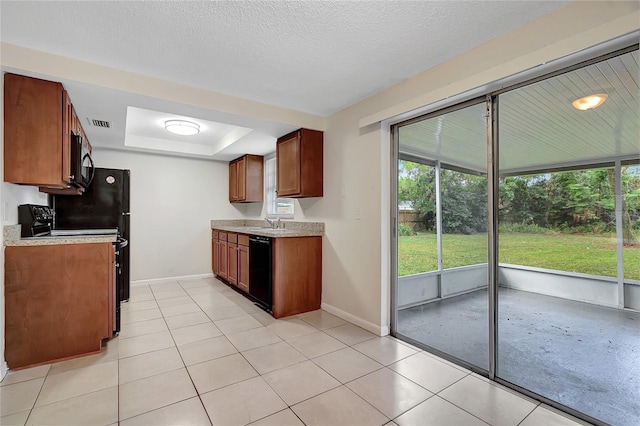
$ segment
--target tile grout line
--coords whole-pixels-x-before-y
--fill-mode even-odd
[[[178,345],[169,328],[169,324],[167,324],[167,322],[166,318],[163,313],[162,316],[163,321],[164,319],[165,324],[169,330],[169,333],[177,351],[181,361],[182,361],[182,365],[184,365],[184,369],[191,382],[191,386],[193,386],[193,389],[196,393],[197,398],[198,396],[198,401],[200,401],[200,404],[211,424],[213,424],[213,420],[209,414],[209,413],[206,408],[194,381],[188,368],[187,369],[187,364],[184,360],[182,353],[178,348]],[[179,281],[178,284],[187,294],[191,300],[195,301],[182,285]],[[198,308],[202,309],[198,304]],[[183,401],[186,401],[186,399],[184,400]],[[162,311],[159,312],[162,313]],[[160,407],[163,408],[165,407]]]
[[[199,394],[196,387],[194,382],[189,373],[186,365],[179,350],[176,342],[166,321],[166,318],[162,312],[158,304],[158,308],[161,314],[161,318],[165,324],[173,342],[177,352],[183,364],[183,366],[179,368],[167,371],[170,372],[177,371],[184,368],[188,376],[201,403],[202,404]],[[164,406],[133,416],[125,420],[137,417],[164,408],[174,405],[178,403],[183,402],[192,398],[186,398],[181,400],[180,400]],[[121,359],[125,359],[133,357],[147,354],[163,350],[169,349],[172,347],[169,347],[134,355]],[[135,380],[127,383],[132,383],[138,380],[142,380],[150,377],[154,377],[168,372],[164,372],[160,373]],[[156,299],[153,290],[149,284],[155,303],[162,299]],[[189,297],[191,296],[178,281],[176,281],[180,287],[184,290]],[[164,330],[160,332],[148,333],[143,335],[156,334],[165,332]],[[118,420],[120,423],[120,417],[118,412]],[[209,418],[208,414],[205,408],[205,413]],[[121,387],[119,383],[118,388]],[[180,297],[179,295],[175,297]],[[137,335],[133,337],[138,337]],[[204,404],[203,407],[204,410]]]
[[[184,366],[178,369],[167,371],[170,372],[177,371],[184,368],[191,382],[195,392],[199,399],[202,405],[202,401],[193,381],[191,377],[184,361],[173,336],[171,333],[165,318],[161,311],[161,317],[165,324],[173,342],[177,352]],[[120,419],[119,404],[119,398],[118,401],[118,425],[122,420],[127,420],[165,408],[187,400],[193,398],[191,397],[179,400],[167,405],[162,406],[146,412],[135,415],[126,419]],[[121,359],[125,359],[140,355],[143,355],[159,351],[161,350],[170,349],[170,348],[164,348],[127,357]],[[163,372],[150,376],[138,379],[127,383],[132,383],[139,380],[143,380],[151,377],[155,377],[159,375],[167,373],[168,372]],[[207,416],[212,424],[211,420],[203,404],[203,408]],[[118,396],[120,392],[120,384],[118,381]],[[156,304],[158,299],[155,299],[155,293],[153,293]],[[147,335],[154,334],[158,334],[156,333],[148,333]],[[119,363],[120,358],[118,360],[118,367]],[[182,289],[182,287],[178,282],[178,286],[179,284]],[[153,292],[153,289],[150,290]]]
[[[158,308],[161,313],[161,317],[174,344],[173,347],[177,350],[183,365],[179,368],[185,368],[188,375],[195,390],[199,400],[204,409],[208,419],[212,422],[212,420],[207,411],[202,400],[201,395],[223,389],[230,386],[248,381],[258,377],[262,378],[273,392],[284,402],[287,407],[284,409],[252,421],[253,422],[259,421],[265,418],[289,409],[304,424],[302,420],[292,408],[297,405],[321,395],[325,393],[330,392],[341,387],[345,387],[349,391],[356,395],[360,399],[364,401],[367,405],[372,407],[375,411],[381,413],[386,419],[390,419],[392,421],[412,410],[421,404],[435,396],[444,401],[456,407],[466,413],[484,422],[484,420],[462,408],[440,395],[440,393],[444,391],[472,374],[466,371],[464,376],[442,389],[438,392],[434,393],[407,377],[391,369],[390,366],[415,355],[421,353],[421,351],[417,351],[400,359],[396,360],[388,365],[383,364],[357,349],[353,347],[355,346],[372,340],[379,336],[374,336],[368,339],[349,345],[325,331],[328,330],[346,325],[351,323],[347,322],[325,329],[320,329],[301,318],[296,316],[296,318],[316,330],[309,333],[296,336],[289,338],[293,339],[317,332],[321,332],[345,345],[345,347],[332,350],[326,353],[312,357],[308,357],[296,349],[289,341],[282,338],[274,332],[273,334],[282,339],[281,341],[249,349],[247,351],[266,347],[284,342],[289,348],[298,353],[304,358],[303,360],[287,366],[262,374],[251,364],[241,351],[228,339],[228,335],[220,330],[222,334],[215,337],[225,337],[243,358],[253,369],[257,374],[257,376],[234,383],[200,394],[197,389],[182,355],[171,331],[168,326],[167,319],[158,305]],[[389,418],[371,403],[366,400],[348,387],[348,384],[368,375],[379,371],[385,368],[397,374],[413,383],[431,393],[431,396],[399,414],[393,418]],[[264,378],[264,376],[280,370],[298,365],[307,361],[311,361],[313,365],[319,368],[337,381],[338,385],[303,400],[299,401],[292,405],[287,404],[280,395]],[[348,348],[355,350],[359,354],[364,356],[381,365],[381,367],[356,378],[352,379],[347,382],[343,383],[315,362],[314,359],[339,351]],[[27,423],[35,408],[35,404],[41,395],[45,383],[48,377],[52,376],[51,371],[53,364],[51,364],[44,377],[43,382],[34,401],[27,417]],[[118,408],[117,412],[118,424],[120,421],[120,384],[119,377],[120,357],[118,356],[117,364]],[[185,398],[167,405],[130,417],[126,420],[137,417],[177,404],[192,398]],[[199,304],[195,301],[190,293],[178,281],[178,284],[186,293],[189,298],[196,303],[200,309],[209,319],[207,323],[212,322],[215,326],[215,323],[202,309]],[[127,359],[132,357],[144,355],[162,350],[168,349],[170,348],[160,348],[152,351],[134,355],[121,359]],[[540,405],[539,401],[535,406],[518,424],[519,425],[535,411]],[[81,396],[105,390],[106,389],[101,389],[83,394],[77,396]],[[234,301],[232,300],[233,305],[244,311],[244,309]],[[200,339],[193,342],[189,342],[184,344],[199,342],[210,338],[206,338],[204,339]],[[153,300],[157,303],[158,299],[155,299],[155,294],[151,288],[151,291],[154,298]],[[162,333],[160,332],[154,332],[152,333],[147,333],[141,336]],[[267,328],[268,326],[261,323],[261,326],[256,328]],[[253,317],[253,313],[245,311],[246,314]],[[402,344],[390,338],[389,340],[397,344]],[[241,333],[245,331],[249,331],[254,329],[249,329],[236,332]],[[164,373],[160,373],[148,377],[152,377]],[[509,392],[515,396],[520,396],[512,392]],[[197,365],[210,360],[194,364]],[[53,404],[62,401],[56,401],[50,404]],[[215,359],[219,359],[224,357],[213,358]],[[200,323],[194,325],[204,324],[206,323]],[[140,336],[131,336],[135,338]],[[223,293],[221,296],[226,297]],[[179,315],[187,315],[188,313]],[[135,322],[127,324],[135,324]],[[126,340],[127,339],[122,339],[119,341]],[[119,355],[119,346],[118,348],[118,355]],[[435,357],[434,360],[439,361]],[[408,347],[410,348],[415,350],[415,348]],[[226,355],[229,356],[236,354]],[[40,378],[30,379],[33,380]],[[76,397],[66,398],[69,399]],[[382,336],[384,339],[386,336]]]
[[[36,397],[31,405],[31,408],[29,408],[29,414],[28,414],[26,419],[25,420],[25,424],[27,424],[28,420],[32,413],[35,406],[35,404],[40,396],[41,393],[45,383],[50,371],[52,364],[50,364],[49,369],[48,368],[46,375],[45,373],[44,379]],[[28,380],[21,382],[16,383],[14,384],[24,383],[33,380],[37,380],[41,378],[36,378],[34,379]],[[9,414],[11,415],[19,413],[18,411],[17,413]],[[27,410],[22,410],[25,411]]]
[[[468,377],[473,377],[471,371],[470,373],[461,378],[450,385],[444,388],[434,395],[449,403],[472,416],[477,418],[485,423],[490,424],[489,422],[484,420],[476,415],[470,412],[466,409],[460,406],[439,394],[449,388]],[[532,411],[540,404],[538,402]],[[492,383],[486,383],[492,386]],[[524,418],[528,417],[529,414]],[[518,425],[524,420],[523,419]],[[518,395],[513,395],[516,396]]]
[[[347,386],[341,382],[336,378],[332,376],[318,365],[312,361],[312,359],[301,353],[287,341],[280,336],[275,333],[272,333],[281,339],[281,341],[266,345],[260,346],[255,348],[249,349],[247,351],[255,349],[263,348],[277,344],[285,343],[293,350],[298,353],[305,358],[303,361],[297,362],[288,366],[268,372],[263,375],[263,374],[258,371],[257,370],[237,347],[227,338],[227,339],[243,358],[254,370],[258,375],[258,376],[247,379],[234,383],[212,390],[209,392],[205,392],[204,394],[220,390],[230,386],[236,385],[236,384],[245,382],[249,380],[255,379],[256,377],[260,377],[267,385],[282,401],[287,407],[288,410],[289,408],[304,425],[305,423],[299,417],[291,407],[294,405],[296,405],[330,391],[340,387],[341,386]],[[270,385],[268,381],[263,378],[264,375],[272,373],[277,371],[297,365],[309,361],[314,365],[327,373],[331,377],[332,377],[338,382],[338,386],[332,388],[318,394],[312,396],[303,400],[297,402],[296,404],[290,405],[285,401],[283,399],[281,395]],[[270,416],[278,413],[285,410],[281,410],[276,412],[255,420],[251,423],[261,420]],[[324,330],[320,330],[300,318],[298,318],[310,326],[316,329],[317,331],[324,332]],[[199,397],[201,396],[196,387],[196,391]],[[247,330],[243,330],[237,333],[251,330],[253,329],[249,329]],[[268,326],[262,325],[263,328],[267,328]],[[223,331],[223,336],[228,337]],[[362,400],[366,403],[370,405],[366,400]],[[388,419],[388,417],[381,413],[384,417]],[[234,305],[240,307],[235,303],[234,301]],[[295,337],[305,336],[303,335],[297,336]],[[234,354],[228,355],[229,356],[236,355]],[[216,358],[214,359],[219,359],[224,357]],[[359,397],[360,396],[354,393],[355,395]],[[372,406],[375,409],[379,412],[376,408]],[[331,337],[335,338],[335,337],[328,335]],[[207,360],[203,362],[208,362]],[[314,333],[312,332],[307,334]]]
[[[519,426],[540,406],[541,403],[539,401],[532,410],[516,425]]]
[[[210,424],[214,425],[213,420],[210,415],[202,399],[200,392],[196,386],[194,381],[184,359],[171,332],[170,334],[174,342],[176,349],[183,363],[186,372],[189,378],[196,393],[196,395],[210,423]],[[178,282],[181,288],[183,288],[188,295],[198,306],[201,309],[200,305],[195,301],[182,285]],[[215,325],[211,319],[211,323]],[[208,315],[206,316],[210,319]],[[164,320],[164,314],[163,317]],[[166,318],[165,321],[166,324]]]

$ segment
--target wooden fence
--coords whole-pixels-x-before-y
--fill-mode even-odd
[[[410,227],[415,231],[419,230],[424,226],[421,220],[418,212],[411,210],[399,210],[399,216],[398,220],[400,225],[404,224]]]

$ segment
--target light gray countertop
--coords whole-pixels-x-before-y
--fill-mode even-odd
[[[265,220],[211,220],[211,228],[224,231],[252,235],[256,235],[275,238],[288,237],[299,237],[324,236],[324,224],[316,222],[304,222],[282,221],[284,228],[278,229],[267,228]]]
[[[4,226],[4,246],[33,246],[52,245],[75,244],[102,243],[111,243],[115,242],[117,237],[116,235],[104,236],[75,236],[71,237],[67,236],[55,236],[33,237],[22,238],[20,235],[21,225],[11,225],[7,226]]]

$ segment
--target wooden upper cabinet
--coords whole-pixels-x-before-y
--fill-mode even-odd
[[[277,139],[276,148],[276,191],[278,197],[300,198],[307,197],[323,197],[323,132],[306,129],[301,129]]]
[[[233,161],[229,163],[229,202],[238,202],[238,190],[237,167],[237,161]]]
[[[246,157],[242,157],[237,160],[236,164],[237,166],[237,175],[236,179],[237,189],[237,201],[246,201],[246,189],[247,182],[246,171],[246,167],[247,161]]]
[[[70,149],[68,111],[68,99],[61,84],[57,83],[13,74],[4,73],[4,181],[13,183],[58,188],[66,188],[69,184],[69,165],[62,165],[65,160],[69,163]]]
[[[276,148],[276,159],[277,193],[279,197],[295,195],[300,193],[300,179],[301,171],[299,135],[296,133],[287,137],[278,140]]]
[[[55,191],[70,188],[71,133],[84,134],[79,121],[75,115],[70,99],[62,84],[15,74],[4,73],[4,181],[19,184],[38,186],[45,192],[50,189]]]
[[[262,202],[264,190],[263,157],[258,155],[252,155],[248,154],[229,162],[229,202]]]

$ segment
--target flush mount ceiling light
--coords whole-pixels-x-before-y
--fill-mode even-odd
[[[606,94],[594,94],[581,98],[577,99],[571,103],[576,109],[580,110],[584,110],[593,109],[599,106],[607,99],[608,95]]]
[[[197,124],[189,121],[181,120],[169,120],[165,122],[165,129],[170,132],[175,134],[182,135],[194,135],[200,132],[200,126]]]

